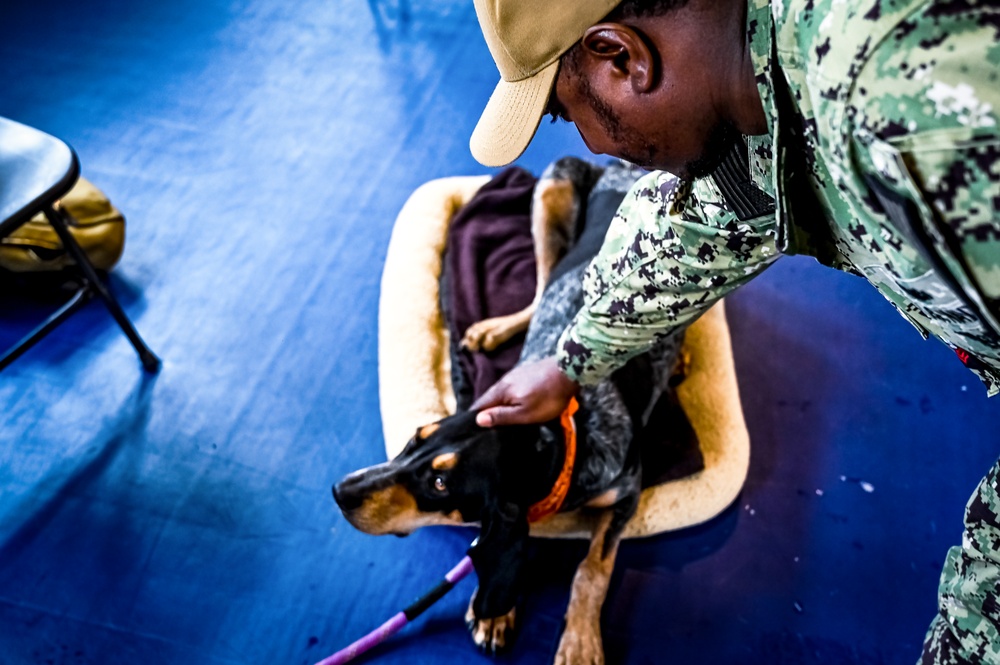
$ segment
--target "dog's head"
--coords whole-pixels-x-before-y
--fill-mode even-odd
[[[529,532],[527,515],[529,506],[546,495],[562,461],[554,432],[559,422],[544,425],[482,428],[475,424],[475,412],[464,412],[420,428],[397,457],[388,462],[356,471],[334,486],[333,495],[349,523],[365,533],[405,535],[424,525],[480,525],[480,535],[469,552],[481,584],[473,607],[476,617],[497,617],[511,609],[518,591],[518,577]]]
[[[484,507],[497,493],[497,485],[500,481],[498,466],[504,430],[478,427],[475,422],[475,414],[470,412],[456,415],[420,428],[398,456],[391,461],[359,470],[347,476],[333,487],[333,495],[345,516],[353,526],[366,533],[405,535],[422,526],[471,524],[481,520]]]

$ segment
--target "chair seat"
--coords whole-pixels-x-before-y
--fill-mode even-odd
[[[71,189],[79,177],[79,162],[72,148],[64,142],[50,135],[12,120],[0,117],[0,237],[4,237],[17,228],[46,205],[55,201]]]

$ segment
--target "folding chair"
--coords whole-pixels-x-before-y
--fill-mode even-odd
[[[81,285],[74,295],[43,323],[0,357],[0,370],[6,367],[96,295],[102,300],[137,352],[144,368],[150,372],[157,372],[160,362],[143,341],[113,295],[100,278],[86,255],[67,228],[72,219],[57,203],[76,183],[80,174],[80,165],[76,154],[68,144],[50,135],[0,116],[0,238],[6,237],[39,212],[43,212],[80,272]]]

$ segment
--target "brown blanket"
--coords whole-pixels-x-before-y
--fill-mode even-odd
[[[536,271],[530,219],[531,198],[537,178],[523,169],[513,167],[505,170],[483,186],[455,216],[449,228],[443,275],[442,303],[452,342],[453,359],[457,357],[452,373],[459,410],[466,408],[518,362],[524,337],[522,332],[493,351],[472,353],[457,346],[468,327],[481,320],[514,313],[529,305],[535,295]]]

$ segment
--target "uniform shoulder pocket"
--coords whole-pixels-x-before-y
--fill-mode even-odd
[[[910,241],[972,311],[995,331],[999,330],[1000,296],[1000,138],[977,137],[966,131],[943,130],[891,142],[863,133],[856,136],[864,149],[868,162],[864,178],[873,202],[880,207],[896,231]]]

